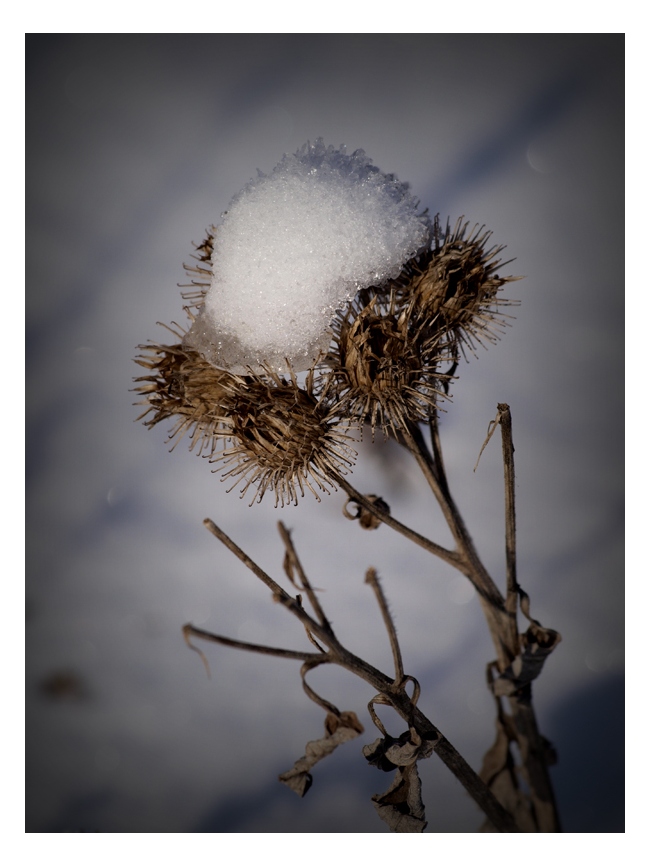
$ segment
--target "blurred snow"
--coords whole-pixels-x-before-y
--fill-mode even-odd
[[[262,173],[235,196],[216,229],[212,262],[213,276],[203,312],[194,323],[185,341],[215,365],[241,374],[265,362],[285,371],[287,358],[295,371],[305,370],[330,343],[328,328],[334,314],[363,287],[375,285],[399,274],[405,261],[422,249],[429,240],[429,221],[418,213],[418,202],[408,191],[408,186],[381,172],[360,148],[350,155],[319,139],[284,157],[268,176]]]
[[[31,831],[385,831],[368,799],[389,781],[361,758],[361,746],[376,737],[365,707],[372,692],[345,672],[318,670],[310,683],[341,708],[358,711],[367,731],[316,769],[313,788],[302,801],[276,780],[322,731],[322,712],[302,693],[297,664],[207,646],[213,680],[181,639],[184,622],[255,642],[309,648],[297,624],[271,603],[267,590],[202,527],[208,515],[274,577],[283,581],[277,519],[284,519],[341,640],[381,669],[390,668],[390,648],[363,577],[368,565],[377,567],[398,626],[407,671],[422,682],[422,708],[476,768],[493,738],[493,720],[483,672],[493,653],[478,605],[464,593],[454,572],[383,528],[368,534],[341,517],[343,493],[276,512],[267,500],[251,509],[181,445],[170,456],[164,433],[134,424],[131,388],[136,344],[166,335],[155,322],[183,321],[178,282],[185,282],[181,265],[256,166],[268,171],[281,155],[317,138],[367,150],[376,164],[407,180],[429,212],[484,223],[515,258],[511,273],[526,275],[509,293],[523,301],[504,340],[461,368],[441,429],[451,486],[486,564],[498,582],[503,580],[503,516],[500,448],[494,441],[471,472],[498,401],[511,404],[516,448],[519,579],[531,598],[533,616],[564,635],[534,689],[541,729],[555,744],[561,760],[553,772],[566,831],[620,831],[623,827],[622,311],[623,307],[623,36],[430,35],[27,36],[28,231],[27,236],[28,326],[27,828]],[[397,447],[364,441],[352,480],[359,490],[383,495],[396,517],[444,545],[448,536],[417,472]],[[481,818],[456,781],[434,757],[421,766],[430,832],[474,831]]]

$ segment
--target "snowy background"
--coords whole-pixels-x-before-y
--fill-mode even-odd
[[[492,706],[484,685],[484,664],[494,656],[478,605],[461,577],[385,528],[369,534],[342,518],[343,493],[276,512],[270,500],[250,509],[182,445],[168,455],[163,427],[150,432],[132,420],[136,344],[167,338],[156,322],[184,321],[178,287],[193,246],[259,168],[266,172],[308,140],[363,149],[383,171],[396,173],[432,212],[486,224],[515,260],[508,272],[527,276],[506,293],[522,300],[514,325],[499,344],[461,368],[441,431],[452,487],[483,558],[499,583],[503,572],[501,447],[495,439],[471,472],[498,401],[511,404],[516,451],[520,582],[531,596],[533,616],[564,635],[534,689],[540,727],[560,753],[553,777],[566,831],[623,831],[623,565],[622,561],[623,37],[619,36],[29,36],[27,40],[28,573],[27,588],[27,831],[386,832],[368,799],[391,779],[365,763],[359,750],[377,736],[365,709],[372,691],[343,672],[318,670],[310,683],[341,708],[358,711],[367,731],[315,769],[313,787],[303,801],[276,780],[322,732],[323,713],[302,694],[297,664],[207,645],[213,680],[181,639],[184,622],[260,643],[309,648],[296,622],[270,602],[268,591],[202,527],[208,515],[275,577],[282,580],[278,518],[285,521],[340,639],[381,669],[390,669],[389,646],[363,576],[369,564],[378,568],[396,620],[407,670],[423,684],[422,708],[477,769],[493,738]],[[449,541],[422,481],[398,449],[363,444],[352,483],[387,498],[396,517],[445,545]],[[421,765],[429,832],[475,831],[482,817],[436,757]],[[386,714],[393,735],[403,727]]]

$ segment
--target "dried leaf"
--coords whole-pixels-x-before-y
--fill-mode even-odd
[[[520,636],[522,648],[522,652],[514,659],[510,666],[495,679],[492,685],[492,689],[495,696],[507,696],[512,695],[528,685],[540,674],[546,659],[561,641],[561,636],[557,631],[542,628],[536,621],[532,621],[526,633]]]
[[[484,756],[483,766],[479,775],[488,786],[499,802],[511,813],[517,825],[522,831],[530,833],[537,831],[531,814],[529,798],[519,788],[516,776],[514,760],[510,748],[510,741],[516,740],[511,717],[501,713],[497,721],[497,735],[494,743]],[[496,830],[487,819],[480,828],[481,832],[492,832]]]
[[[376,529],[381,526],[382,521],[370,512],[364,505],[355,502],[356,510],[355,512],[348,511],[347,506],[352,501],[349,497],[343,507],[343,515],[350,520],[358,520],[362,528],[369,530]],[[383,514],[390,516],[390,507],[380,496],[373,494],[368,494],[364,496],[370,503],[375,505]]]
[[[359,522],[362,528],[369,530],[376,529],[380,526],[382,522],[365,508],[362,506],[359,507]],[[380,497],[371,493],[371,495],[367,495],[367,499],[384,513],[390,516],[390,506]]]
[[[389,826],[390,830],[396,833],[422,833],[427,825],[424,806],[421,797],[421,784],[417,769],[417,764],[415,763],[399,768],[389,789],[384,794],[372,796],[372,800],[381,819]]]
[[[325,722],[326,735],[321,739],[308,742],[305,749],[305,755],[295,762],[293,768],[279,776],[279,780],[297,793],[300,797],[304,797],[312,784],[311,768],[321,760],[332,753],[339,745],[353,739],[363,732],[363,727],[354,712],[346,711],[337,716],[331,713],[327,715]]]
[[[388,735],[363,748],[363,753],[369,763],[386,772],[397,769],[393,782],[387,791],[373,796],[372,800],[380,817],[394,833],[415,833],[422,832],[426,826],[424,806],[421,797],[421,785],[417,769],[417,761],[431,755],[435,741],[423,740],[418,744],[412,742],[410,731],[405,731],[398,739]]]
[[[382,770],[391,771],[397,767],[402,767],[413,763],[422,758],[427,758],[432,754],[436,740],[420,740],[419,744],[413,742],[411,731],[405,731],[397,738],[387,735],[383,738],[378,738],[371,744],[364,747],[362,751],[368,762]]]

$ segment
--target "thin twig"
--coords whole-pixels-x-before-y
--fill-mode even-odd
[[[233,540],[210,519],[204,519],[204,526],[218,539],[273,592],[273,599],[291,611],[303,625],[308,633],[312,633],[319,638],[332,649],[341,649],[339,644],[330,628],[326,628],[309,615],[300,602],[291,596],[244,552]]]
[[[206,518],[203,523],[206,528],[233,553],[272,591],[274,595],[283,596],[288,596],[281,586],[276,582],[265,572],[210,519]]]
[[[510,621],[510,635],[513,651],[518,653],[518,631],[517,620],[518,590],[516,560],[516,529],[514,448],[512,436],[512,420],[509,406],[505,404],[497,404],[498,413],[497,418],[501,427],[505,490],[505,534],[506,556],[506,608]]]
[[[438,414],[437,410],[429,417],[429,425],[432,450],[433,463],[438,477],[441,488],[446,495],[449,493],[439,432]]]
[[[307,662],[324,661],[322,653],[305,652],[271,647],[233,639],[203,630],[188,623],[183,628],[183,633],[189,646],[195,649],[189,642],[188,638],[191,636],[222,645],[253,652],[264,655],[268,655]]]
[[[322,654],[302,654],[291,656],[294,652],[279,650],[279,655],[303,660],[303,687],[312,700],[313,690],[305,683],[304,674],[318,665],[325,663],[334,663],[350,671],[371,685],[377,692],[382,693],[402,718],[417,731],[420,737],[434,742],[433,749],[461,783],[499,832],[515,832],[519,830],[513,818],[504,808],[486,785],[445,737],[423,714],[408,695],[404,686],[409,678],[402,678],[402,682],[397,683],[382,672],[342,646],[335,637],[306,613],[301,604],[290,596],[247,555],[211,520],[206,519],[205,526],[261,580],[273,591],[274,599],[282,603],[286,608],[330,647],[330,652]],[[226,640],[188,625],[185,630],[187,640],[190,633],[217,643],[228,643],[234,646],[244,645],[243,649],[251,650],[254,646],[232,640]],[[202,656],[207,666],[207,661],[201,651],[189,645]],[[356,493],[352,488],[351,497],[356,500]],[[260,652],[266,653],[274,649],[264,648]]]
[[[414,424],[401,432],[400,443],[410,450],[417,461],[443,512],[457,545],[463,563],[457,567],[472,581],[479,594],[481,604],[496,651],[498,668],[502,673],[519,654],[519,639],[516,619],[518,596],[516,564],[514,501],[514,461],[509,406],[500,403],[496,419],[490,425],[485,446],[499,423],[505,415],[505,430],[502,429],[506,494],[506,541],[507,575],[506,597],[504,598],[480,560],[460,513],[450,493],[443,462],[436,415],[430,418],[431,453],[427,447],[419,427]],[[527,695],[510,696],[509,702],[527,780],[531,790],[531,801],[537,830],[544,832],[556,832],[560,829],[558,815],[548,771],[544,742],[538,730],[529,690]]]
[[[326,617],[318,599],[304,570],[291,539],[290,531],[285,526],[282,521],[278,521],[278,528],[285,547],[290,566],[295,567],[301,582],[302,587],[306,592],[315,613],[324,629],[330,633],[332,632],[331,625]]]
[[[439,504],[457,545],[457,561],[456,566],[472,583],[478,594],[493,642],[497,651],[498,662],[503,671],[512,660],[513,656],[510,644],[505,642],[502,621],[506,615],[504,598],[481,561],[462,517],[450,493],[442,461],[437,461],[431,454],[417,425],[413,424],[408,430],[403,431],[402,443],[416,459]],[[434,449],[441,455],[439,443],[436,437]],[[436,431],[437,423],[432,419],[432,434]]]
[[[395,671],[395,683],[399,685],[404,681],[404,673],[402,657],[393,620],[388,608],[387,602],[380,584],[376,570],[371,567],[366,572],[365,582],[370,585],[374,592],[387,630],[391,646],[393,656]]]
[[[396,520],[361,494],[342,476],[337,476],[335,481],[348,495],[350,499],[359,504],[384,523],[418,545],[456,568],[461,568],[461,559],[457,553],[446,549],[407,527]]]

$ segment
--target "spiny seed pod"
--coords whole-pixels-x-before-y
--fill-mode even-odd
[[[436,335],[413,324],[409,305],[400,307],[392,293],[386,305],[376,295],[364,306],[365,297],[360,296],[358,303],[353,302],[333,321],[333,344],[322,365],[323,375],[327,378],[323,393],[333,404],[333,410],[348,421],[367,422],[371,427],[373,436],[378,425],[386,437],[391,431],[395,436],[410,423],[426,420],[431,414],[441,393],[440,383],[445,377],[438,372],[439,356]]]
[[[336,488],[334,478],[353,465],[356,453],[346,442],[352,438],[343,433],[341,426],[333,423],[331,414],[314,395],[313,372],[309,373],[304,389],[299,386],[293,373],[289,379],[282,378],[267,367],[263,375],[251,374],[242,385],[232,389],[228,403],[231,446],[220,456],[228,469],[221,478],[235,480],[229,491],[242,482],[241,498],[252,485],[258,489],[250,504],[261,501],[265,493],[270,490],[275,492],[275,505],[296,504],[308,488],[320,502],[319,492],[330,493],[329,488]]]
[[[496,258],[505,247],[499,246],[486,247],[492,233],[477,225],[468,233],[469,223],[459,218],[453,230],[448,225],[443,237],[439,239],[436,222],[434,229],[435,247],[409,262],[395,284],[398,292],[413,305],[413,316],[420,322],[427,323],[439,333],[443,332],[451,355],[457,360],[461,351],[465,355],[465,347],[475,354],[476,344],[484,346],[484,341],[495,343],[500,337],[508,317],[502,308],[519,303],[496,297],[506,283],[519,279],[515,277],[501,277],[495,273],[498,267],[507,264]]]
[[[151,373],[137,378],[135,391],[145,398],[137,403],[148,407],[139,417],[149,429],[167,418],[178,417],[169,434],[168,441],[175,441],[172,450],[186,432],[190,431],[190,451],[196,448],[197,454],[213,455],[227,434],[225,406],[233,387],[242,379],[209,365],[198,353],[184,348],[181,343],[170,345],[150,343],[138,347],[143,353],[134,360]],[[180,330],[171,332],[177,337],[182,339],[183,334]]]

